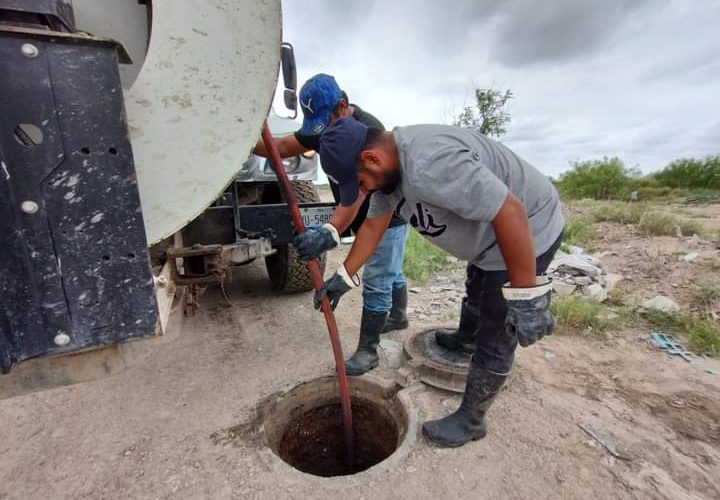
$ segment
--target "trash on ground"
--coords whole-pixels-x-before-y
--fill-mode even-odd
[[[628,461],[632,460],[632,457],[624,453],[618,451],[613,443],[608,439],[604,438],[597,434],[594,430],[587,426],[581,425],[583,424],[578,424],[578,427],[582,430],[595,441],[599,444],[612,456],[618,459]]]
[[[696,259],[699,255],[697,252],[692,252],[682,255],[681,254],[678,258],[679,261],[684,262],[689,262]]]
[[[651,342],[656,346],[669,354],[681,356],[685,361],[690,362],[692,361],[692,354],[684,348],[673,336],[659,332],[651,332],[650,337]]]
[[[548,272],[553,279],[553,288],[558,295],[566,296],[575,294],[584,296],[598,302],[603,302],[607,299],[609,294],[621,280],[626,279],[623,275],[608,273],[603,269],[603,265],[599,258],[586,253],[582,247],[572,245],[568,247],[569,253],[558,251],[556,256],[548,268]]]

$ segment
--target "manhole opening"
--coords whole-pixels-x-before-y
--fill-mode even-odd
[[[353,462],[349,465],[346,460],[341,407],[339,403],[322,406],[309,411],[292,421],[285,430],[279,446],[279,455],[284,461],[302,472],[325,477],[349,475],[363,471],[379,463],[391,455],[397,448],[399,434],[397,424],[388,412],[370,401],[354,398],[352,402],[354,441],[353,445],[354,451]]]
[[[392,455],[404,440],[408,430],[408,415],[398,396],[396,387],[391,388],[363,377],[350,379],[351,403],[353,412],[354,456],[351,464],[347,464],[341,408],[336,378],[324,377],[300,385],[279,398],[264,423],[264,431],[267,445],[287,464],[305,473],[323,477],[330,477],[356,474],[380,463]]]

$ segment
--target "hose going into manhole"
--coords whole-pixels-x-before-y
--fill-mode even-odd
[[[352,464],[353,450],[353,435],[352,412],[350,402],[349,389],[342,349],[337,326],[328,298],[324,297],[321,302],[321,307],[326,320],[335,361],[339,384],[348,464]],[[286,173],[283,167],[279,151],[266,122],[263,126],[262,133],[262,138],[267,150],[269,158],[285,196],[295,230],[299,233],[306,229]],[[307,264],[313,279],[315,288],[319,290],[324,284],[319,264],[317,259],[311,259]]]

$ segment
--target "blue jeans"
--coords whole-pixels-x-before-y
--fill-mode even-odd
[[[392,306],[392,292],[405,286],[406,281],[402,271],[403,260],[408,224],[404,224],[387,228],[378,246],[365,264],[363,272],[363,307],[374,312],[385,312],[390,310]]]

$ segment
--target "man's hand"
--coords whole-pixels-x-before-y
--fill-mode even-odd
[[[340,240],[338,232],[332,224],[326,224],[323,226],[315,225],[306,227],[306,229],[303,233],[296,235],[293,239],[292,243],[298,250],[300,260],[306,261],[314,258],[318,258],[324,252],[338,246]]]
[[[508,310],[505,324],[506,332],[511,336],[517,335],[518,341],[521,346],[526,347],[541,339],[546,335],[551,334],[554,324],[554,319],[550,307],[550,303],[552,287],[552,281],[546,277],[537,277],[538,284],[533,287],[512,287],[508,285],[503,286],[503,294],[507,302]]]
[[[320,290],[316,290],[314,296],[314,308],[320,311],[322,299],[327,295],[332,310],[335,310],[341,297],[350,290],[359,286],[360,282],[358,276],[351,277],[343,265],[339,268],[332,277],[325,281],[324,285]]]

